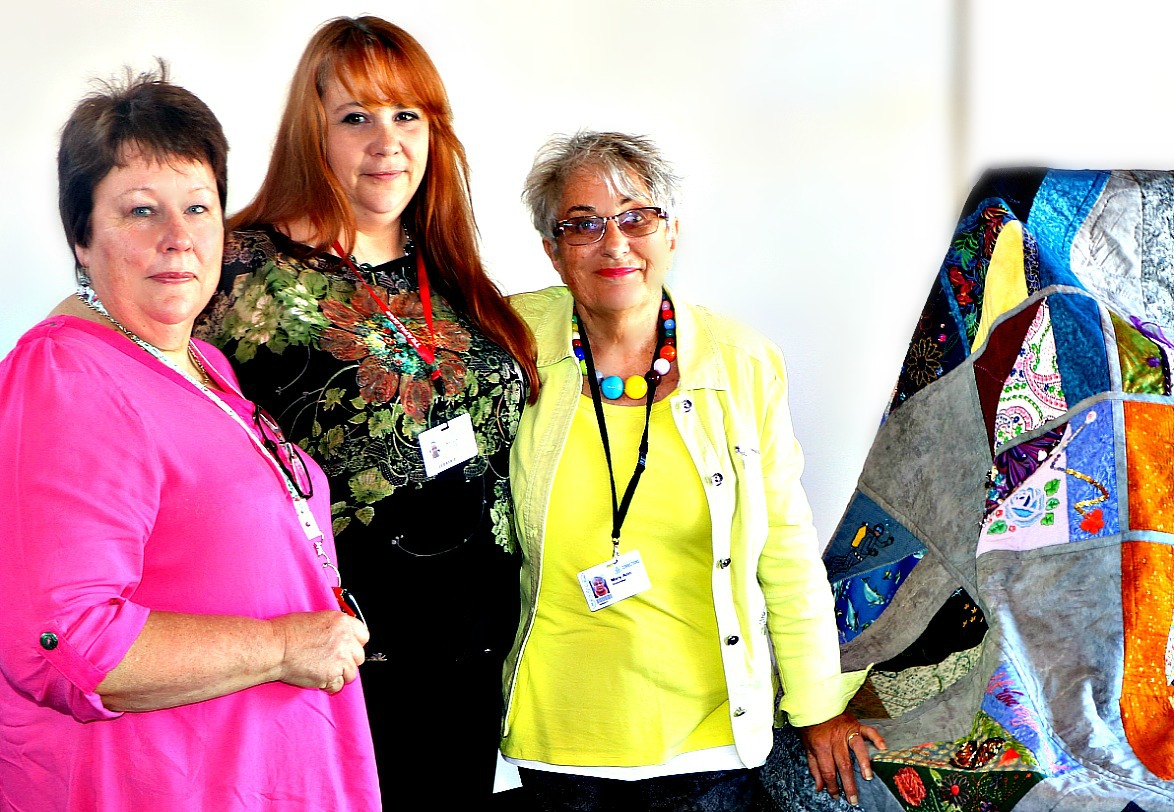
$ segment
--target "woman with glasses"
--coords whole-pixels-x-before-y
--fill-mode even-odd
[[[313,36],[296,69],[267,176],[254,201],[230,221],[224,293],[215,298],[202,329],[233,358],[246,393],[268,409],[289,439],[320,463],[330,480],[333,519],[342,569],[364,609],[371,633],[363,679],[386,805],[396,803],[405,782],[426,789],[429,802],[445,808],[480,808],[492,793],[501,714],[501,668],[519,620],[517,587],[518,557],[507,473],[509,451],[527,391],[537,392],[530,335],[486,275],[477,250],[463,147],[453,132],[451,110],[440,76],[422,47],[403,30],[374,16],[330,21]]]
[[[584,132],[547,143],[526,180],[524,197],[549,258],[565,285],[511,298],[537,337],[541,397],[525,412],[513,450],[513,490],[523,548],[523,626],[507,664],[507,710],[502,752],[517,765],[542,810],[740,810],[772,808],[755,773],[772,747],[772,646],[784,690],[780,707],[802,731],[816,785],[838,794],[837,775],[850,802],[857,796],[849,752],[870,777],[867,740],[882,745],[876,731],[842,712],[864,674],[841,674],[832,600],[800,478],[801,456],[790,425],[785,369],[779,349],[746,327],[671,297],[663,285],[677,246],[676,177],[649,140],[616,133]]]
[[[79,291],[24,335],[0,366],[0,524],[5,552],[0,577],[0,806],[6,810],[378,810],[377,777],[357,673],[368,633],[348,611],[335,562],[326,484],[319,468],[284,440],[240,393],[228,363],[216,349],[190,338],[192,325],[220,280],[228,144],[214,115],[193,94],[150,73],[98,92],[79,103],[62,132],[58,161],[60,213],[77,264]]]

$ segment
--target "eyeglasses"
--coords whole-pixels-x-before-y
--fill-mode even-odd
[[[607,221],[614,220],[622,233],[629,237],[642,237],[656,232],[661,220],[667,220],[667,211],[658,207],[641,207],[627,210],[610,216],[587,216],[571,218],[555,222],[555,234],[563,238],[568,245],[580,246],[593,244],[601,240],[606,231]]]
[[[273,417],[259,405],[255,405],[253,420],[264,447],[276,459],[286,478],[300,497],[308,499],[313,496],[313,481],[298,447],[286,440],[279,425]]]

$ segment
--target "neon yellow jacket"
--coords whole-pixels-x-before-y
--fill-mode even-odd
[[[864,679],[865,672],[841,673],[832,598],[808,504],[799,480],[803,461],[790,421],[784,360],[779,349],[755,331],[706,310],[674,301],[680,382],[671,400],[672,414],[707,494],[713,531],[712,588],[735,742],[741,760],[749,767],[763,763],[772,745],[773,697],[771,644],[784,690],[780,706],[795,726],[814,725],[841,713]],[[581,390],[581,371],[571,349],[570,323],[573,300],[565,286],[511,297],[510,302],[530,326],[536,338],[541,392],[538,403],[525,409],[511,453],[511,482],[523,559],[521,583],[524,620],[505,667],[506,726],[518,664],[524,652],[541,592],[543,542],[552,486]]]

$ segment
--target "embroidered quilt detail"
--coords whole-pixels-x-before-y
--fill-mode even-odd
[[[983,523],[975,556],[980,556],[993,550],[1026,550],[1067,542],[1069,538],[1066,476],[1044,464],[988,514]],[[1064,451],[1051,458],[1054,463],[1063,464]]]
[[[971,193],[942,265],[937,269],[897,381],[889,410],[870,451],[858,487],[900,514],[925,552],[880,616],[868,623],[869,598],[878,598],[868,564],[851,558],[851,542],[864,522],[851,507],[825,558],[835,571],[843,660],[853,667],[884,657],[848,705],[903,751],[878,755],[873,765],[883,780],[859,784],[862,808],[945,811],[1058,812],[1174,809],[1174,407],[1174,172],[1022,170],[992,170]],[[956,605],[934,605],[949,578],[957,586]],[[927,444],[948,446],[948,454],[927,455]],[[966,738],[953,739],[973,719],[975,726]],[[911,467],[919,476],[896,478]]]
[[[904,362],[888,412],[894,410],[915,393],[954,368],[969,355],[979,325],[985,276],[999,233],[1006,222],[1015,217],[1004,203],[996,199],[987,199],[979,202],[958,225],[932,291],[924,307]]]
[[[825,552],[825,561],[830,581],[834,584],[844,576],[860,570],[870,570],[896,562],[914,553],[924,551],[925,547],[913,534],[866,495],[857,492],[850,503]]]
[[[1034,699],[1028,694],[1016,669],[1008,662],[1004,662],[995,669],[987,685],[981,706],[982,713],[1004,729],[1010,737],[1022,745],[1021,753],[1030,754],[1032,759],[1046,774],[1054,776],[1068,772],[1078,767],[1044,727]]]
[[[914,765],[891,762],[887,757],[877,757],[873,762],[875,772],[889,787],[904,809],[912,812],[1008,812],[1034,786],[1043,779],[1037,772],[1009,768],[974,772],[918,764]]]
[[[1015,362],[1000,395],[995,420],[995,445],[999,446],[1062,415],[1067,408],[1059,371],[1049,309],[1046,299],[1037,310]]]
[[[1119,532],[1119,522],[1116,498],[1114,441],[1111,403],[1105,402],[1075,415],[1065,428],[1062,439],[1056,443],[1057,429],[1024,444],[1026,448],[1012,455],[1013,449],[998,455],[1004,466],[1011,461],[1018,479],[1030,466],[1034,469],[1011,490],[1007,491],[1009,479],[997,462],[988,492],[988,511],[981,530],[975,556],[994,550],[1026,550]]]
[[[1032,438],[1023,441],[996,455],[992,469],[988,479],[988,489],[985,514],[989,515],[1010,493],[1024,482],[1044,463],[1063,437],[1065,426],[1061,425]]]
[[[995,810],[1009,810],[1036,784],[1045,777],[1026,748],[990,718],[980,713],[969,736],[954,741],[932,742],[906,749],[887,752],[873,756],[873,768],[906,810],[949,812],[991,812]]]
[[[1065,448],[1067,458],[1064,466],[1057,461],[1051,468],[1065,473],[1068,492],[1067,507],[1071,541],[1079,541],[1120,532],[1118,500],[1116,449],[1119,445],[1114,426],[1114,411],[1118,406],[1109,401],[1102,402],[1070,417]]]

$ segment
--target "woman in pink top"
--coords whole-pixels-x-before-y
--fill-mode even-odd
[[[368,634],[348,609],[335,563],[327,487],[318,466],[281,438],[273,424],[242,396],[221,353],[190,338],[191,326],[218,283],[222,255],[227,143],[217,120],[199,99],[159,77],[147,75],[83,100],[63,130],[58,162],[61,216],[78,265],[79,291],[29,331],[0,366],[0,530],[6,548],[0,590],[0,810],[372,810],[379,806],[373,754],[357,673]]]

